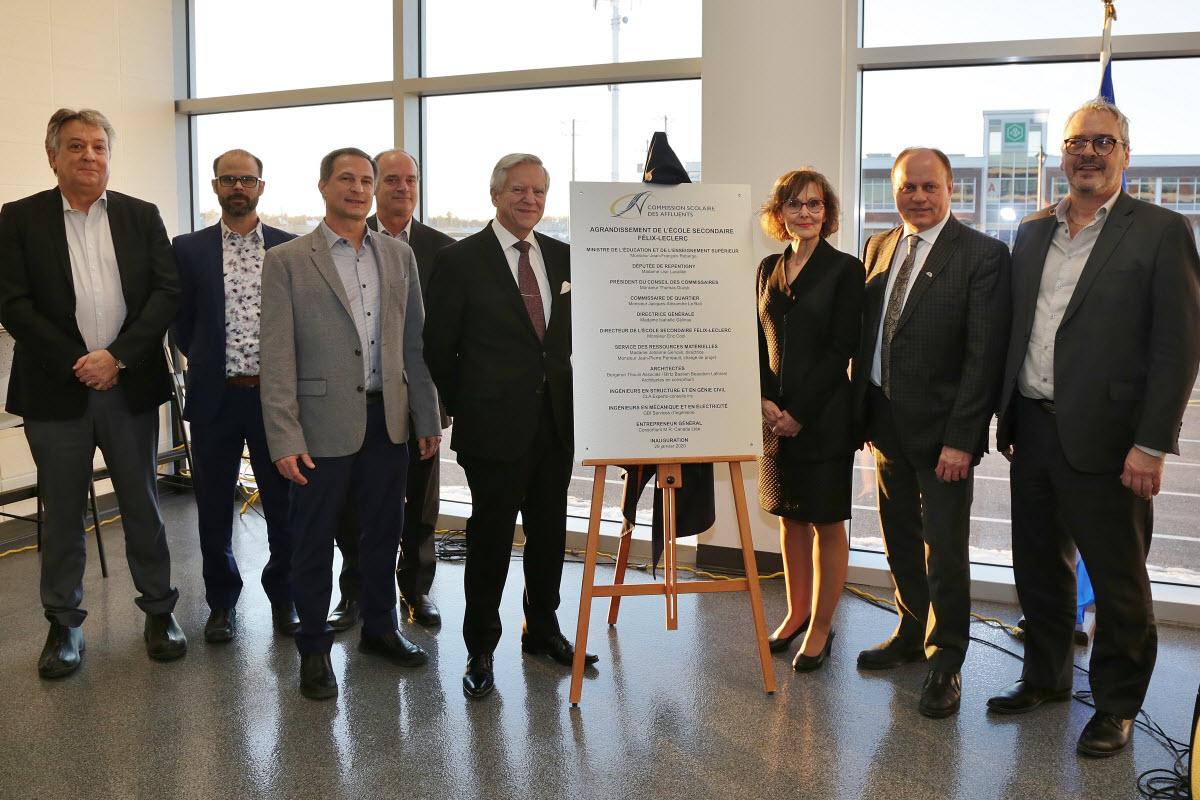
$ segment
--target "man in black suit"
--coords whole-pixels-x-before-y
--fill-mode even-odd
[[[565,541],[566,497],[573,455],[569,249],[565,243],[532,231],[544,213],[549,176],[537,156],[517,153],[501,157],[492,174],[490,190],[497,217],[483,230],[438,252],[429,291],[424,356],[454,424],[451,443],[471,489],[472,511],[467,527],[464,636],[469,654],[463,685],[466,696],[481,699],[494,689],[493,653],[502,632],[499,605],[509,567],[516,515],[521,512],[526,543],[523,559],[525,581],[523,651],[544,654],[569,667],[575,651],[561,634],[556,617]]]
[[[113,127],[99,111],[60,109],[51,116],[44,145],[59,186],[4,205],[0,212],[0,320],[16,342],[6,408],[24,419],[26,436],[37,468],[44,513],[40,596],[51,627],[37,667],[43,679],[67,676],[81,664],[82,582],[86,551],[82,520],[97,446],[101,449],[117,496],[131,575],[140,595],[135,602],[146,614],[144,638],[150,658],[172,660],[186,654],[186,640],[172,613],[179,594],[170,579],[170,558],[157,496],[158,407],[170,397],[170,381],[163,350],[163,336],[178,306],[178,279],[163,221],[154,205],[107,189]]]
[[[1178,436],[1200,360],[1200,258],[1187,219],[1172,211],[1134,199],[1121,190],[1122,174],[1129,162],[1129,122],[1116,107],[1100,99],[1086,103],[1067,119],[1061,165],[1069,185],[1068,195],[1056,205],[1022,221],[1013,248],[1012,335],[1005,365],[997,446],[1010,458],[1014,574],[1026,625],[1025,658],[1021,679],[987,702],[994,713],[1023,713],[1049,701],[1066,701],[1071,697],[1076,583],[1073,552],[1078,548],[1095,589],[1097,623],[1090,664],[1090,680],[1096,711],[1079,736],[1077,750],[1087,756],[1108,756],[1125,747],[1155,666],[1157,641],[1146,561],[1151,542],[1151,498],[1160,490],[1165,452],[1178,453]]]
[[[190,423],[194,469],[193,479],[206,594],[211,613],[203,631],[207,643],[229,642],[236,632],[236,606],[243,584],[232,548],[233,499],[244,451],[247,446],[265,518],[270,555],[260,578],[271,605],[274,628],[283,635],[294,635],[299,623],[291,598],[290,579],[291,544],[287,529],[288,483],[276,470],[268,453],[259,392],[259,330],[262,266],[266,250],[295,236],[260,222],[255,208],[264,189],[261,160],[244,150],[230,150],[214,159],[212,186],[222,210],[221,220],[205,229],[176,237],[172,244],[182,288],[180,311],[174,325],[176,343],[188,360],[185,417]]]
[[[436,569],[434,533],[439,513],[440,477],[440,456],[421,459],[414,429],[409,445],[409,467],[406,487],[405,516],[397,574],[401,608],[406,609],[409,619],[425,627],[440,627],[442,617],[429,595]],[[392,149],[376,155],[380,178],[375,193],[377,214],[366,219],[371,229],[408,243],[415,255],[422,289],[427,293],[436,251],[454,242],[452,238],[416,220],[414,214],[419,195],[420,171],[416,160],[404,150]],[[336,630],[349,630],[359,619],[358,593],[359,589],[357,530],[352,508],[348,510],[338,530],[337,543],[344,559],[339,579],[340,599],[328,622]],[[446,428],[450,422],[441,409],[441,425]]]
[[[961,689],[960,670],[969,641],[970,587],[969,534],[974,468],[986,450],[989,421],[994,411],[1007,330],[1008,250],[1001,242],[960,224],[949,211],[953,179],[948,158],[939,150],[909,147],[898,156],[892,170],[894,196],[903,225],[868,240],[864,257],[867,273],[861,344],[853,369],[856,409],[864,437],[873,447],[876,464],[879,517],[894,584],[899,623],[889,640],[859,653],[858,664],[861,669],[884,669],[928,659],[930,666],[918,708],[923,715],[940,719],[958,711]]]

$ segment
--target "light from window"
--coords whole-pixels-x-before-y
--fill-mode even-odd
[[[490,0],[426,0],[423,7],[425,23],[423,75],[433,76],[480,73],[524,69],[691,57],[701,55],[701,0],[523,0],[519,3]]]
[[[1097,0],[1006,0],[1002,2],[964,2],[960,0],[925,0],[919,4],[897,2],[893,0],[863,0],[863,47],[876,47],[990,41],[1099,36],[1103,22],[1103,7]],[[1142,1],[1118,3],[1118,18],[1113,24],[1113,35],[1122,35],[1200,31],[1200,5],[1193,0]]]
[[[372,155],[392,146],[393,106],[391,101],[368,102],[265,110],[198,116],[194,118],[197,161],[197,228],[214,224],[221,213],[211,186],[213,158],[227,150],[238,148],[247,150],[263,160],[265,188],[257,209],[264,222],[298,234],[310,231],[324,215],[324,205],[317,188],[320,161],[325,154],[340,147],[357,147]]]
[[[194,0],[190,4],[193,16],[194,44],[194,97],[208,97],[391,80],[392,74],[392,0],[356,0],[349,5],[310,0]]]

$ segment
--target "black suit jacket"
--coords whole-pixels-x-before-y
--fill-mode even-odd
[[[437,252],[428,292],[424,343],[426,360],[442,400],[454,421],[451,447],[460,454],[494,460],[511,460],[523,455],[532,445],[544,404],[544,392],[549,392],[556,430],[565,447],[573,450],[570,293],[569,245],[535,232],[545,265],[552,299],[549,323],[543,341],[539,342],[497,237],[490,226]]]
[[[187,358],[185,420],[204,423],[212,421],[219,411],[225,387],[226,327],[226,304],[221,226],[219,222],[199,231],[178,236],[173,241],[173,250],[181,285],[180,309],[173,326],[176,344]],[[263,239],[266,250],[296,237],[292,234],[263,224]]]
[[[1054,354],[1054,388],[1057,428],[1064,453],[1073,468],[1087,473],[1120,472],[1129,449],[1135,444],[1177,454],[1179,429],[1196,378],[1200,347],[1200,260],[1189,224],[1182,215],[1121,193],[1102,229],[1057,329]],[[1044,264],[1057,223],[1053,207],[1036,213],[1022,221],[1014,244],[1012,285],[1013,331],[1006,361],[997,438],[1001,449],[1013,444],[1012,404],[1017,393],[1017,381],[1028,347]]]
[[[73,374],[73,363],[88,351],[75,319],[76,302],[60,191],[56,187],[4,205],[0,212],[0,321],[13,336],[15,347],[6,408],[11,413],[35,420],[73,419],[85,413],[88,389]],[[162,346],[163,337],[178,308],[179,282],[165,227],[155,205],[109,190],[107,212],[127,313],[117,338],[106,349],[127,366],[118,376],[122,392],[132,412],[139,413],[154,408],[169,398],[171,387]]]
[[[950,216],[919,272],[911,273],[912,286],[891,344],[891,405],[902,450],[915,466],[929,468],[936,466],[943,445],[972,453],[976,464],[987,448],[988,423],[995,412],[1008,332],[1010,255],[1004,243],[964,225]],[[869,238],[863,255],[867,273],[861,343],[853,367],[854,398],[861,437],[867,438],[867,393],[875,346],[884,312],[883,302],[892,258],[905,233],[902,226]]]
[[[417,263],[420,282],[425,296],[428,296],[428,289],[433,269],[434,257],[437,251],[455,242],[453,238],[423,223],[413,218],[408,243],[413,250]],[[366,221],[368,226],[374,230],[379,230],[377,215],[371,215]]]
[[[850,382],[846,367],[859,348],[865,272],[862,262],[821,240],[796,280],[797,294],[792,304],[768,283],[781,255],[767,256],[759,265],[757,279],[760,382],[762,395],[787,411],[803,428],[792,440],[789,451],[804,460],[821,461],[846,456],[855,448]],[[786,308],[780,319],[771,308]]]

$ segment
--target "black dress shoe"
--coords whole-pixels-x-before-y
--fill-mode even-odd
[[[300,628],[300,622],[294,604],[288,603],[272,604],[272,613],[273,627],[277,633],[286,636],[294,636]]]
[[[400,605],[407,610],[409,620],[425,627],[433,627],[440,626],[442,622],[439,610],[427,594],[417,595],[411,600],[401,593],[400,600]]]
[[[572,644],[560,633],[545,637],[536,637],[527,633],[523,633],[521,639],[522,651],[532,655],[546,655],[558,663],[565,666],[572,666],[575,652]],[[599,661],[598,655],[585,653],[584,665],[593,665]]]
[[[890,669],[906,663],[918,662],[926,660],[924,648],[921,642],[915,642],[892,635],[888,640],[862,651],[858,654],[857,665],[859,669],[878,670]]]
[[[336,697],[338,693],[338,685],[332,666],[329,652],[301,654],[300,690],[302,695],[308,699],[323,700]]]
[[[485,654],[473,654],[469,656],[463,679],[463,692],[466,697],[477,700],[482,699],[491,693],[495,689],[493,663],[493,656],[490,652]]]
[[[922,715],[932,718],[942,718],[950,716],[959,710],[961,694],[961,675],[957,672],[946,672],[934,669],[930,671],[925,681],[918,709]]]
[[[1114,755],[1126,747],[1131,736],[1133,725],[1133,719],[1124,719],[1098,710],[1085,726],[1077,743],[1077,752],[1082,755],[1093,757],[1106,757]]]
[[[231,641],[234,636],[235,631],[236,609],[213,609],[204,627],[204,640],[209,643],[222,643]]]
[[[773,634],[767,638],[769,650],[773,653],[777,653],[786,652],[794,640],[808,630],[811,619],[811,617],[804,621],[798,629],[788,636],[778,638]]]
[[[1021,679],[986,701],[990,711],[1002,714],[1019,714],[1028,712],[1047,702],[1064,702],[1071,699],[1071,688],[1059,690],[1038,688]]]
[[[73,673],[81,664],[81,654],[85,647],[81,629],[77,627],[69,627],[57,622],[51,622],[47,638],[38,660],[38,672],[40,677],[47,679],[61,678]]]
[[[836,632],[831,630],[828,635],[826,644],[822,651],[816,656],[810,656],[806,655],[802,652],[797,653],[792,664],[793,669],[798,672],[806,672],[813,671],[820,668],[831,655],[831,648]]]
[[[169,661],[177,659],[185,655],[187,650],[187,641],[172,612],[156,614],[147,614],[144,630],[144,639],[149,657],[161,661]]]
[[[420,647],[408,641],[397,630],[379,635],[361,634],[358,648],[360,652],[382,656],[396,665],[404,667],[415,667],[427,663],[428,659],[427,653]]]
[[[343,596],[328,617],[327,622],[334,631],[339,632],[351,629],[359,623],[360,613],[358,602]]]

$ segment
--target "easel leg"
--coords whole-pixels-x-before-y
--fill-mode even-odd
[[[619,542],[613,581],[614,585],[619,585],[623,584],[628,561],[632,535],[635,525],[623,521]],[[608,623],[611,627],[617,623],[621,597],[615,596],[610,599]]]
[[[571,704],[577,706],[581,698],[583,673],[585,665],[586,650],[591,607],[595,582],[595,570],[598,550],[600,519],[603,507],[604,485],[606,465],[597,465],[595,469],[588,532],[580,598],[576,640],[569,697]]]
[[[676,504],[675,489],[671,487],[663,488],[664,520],[664,583],[666,606],[666,630],[678,630],[678,607],[677,572],[675,538],[676,532]]]
[[[768,646],[761,592],[745,496],[740,462],[729,463],[731,482],[749,594],[757,644],[762,668],[765,692],[773,694],[776,688],[771,659]]]

